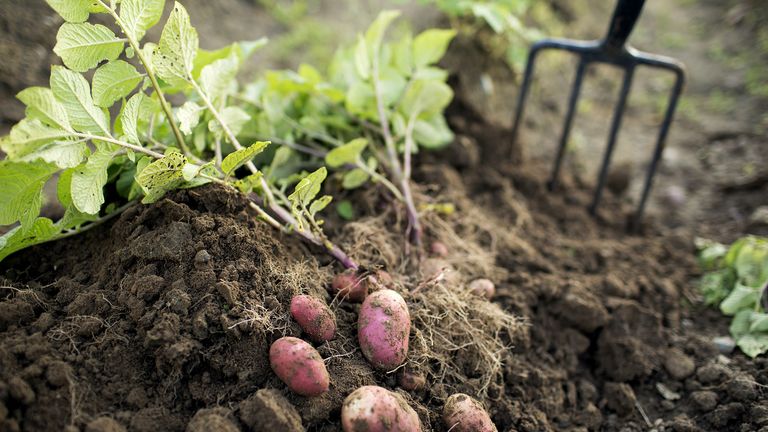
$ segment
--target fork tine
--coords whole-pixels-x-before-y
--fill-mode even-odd
[[[587,64],[587,60],[581,55],[572,86],[569,98],[568,109],[566,116],[551,175],[548,183],[548,187],[550,191],[556,188],[564,154],[571,128],[573,119],[580,93],[583,77]]]
[[[626,69],[618,102],[614,114],[611,126],[608,144],[605,151],[602,165],[600,169],[597,186],[594,195],[592,203],[589,208],[590,214],[594,215],[601,199],[604,187],[608,169],[622,120],[624,111],[634,75],[634,64],[626,65]]]
[[[529,53],[524,74],[523,81],[518,96],[517,107],[511,134],[512,150],[517,140],[519,129],[524,112],[526,99],[529,92],[534,70],[535,62],[538,53],[544,47],[540,44],[534,44]]]

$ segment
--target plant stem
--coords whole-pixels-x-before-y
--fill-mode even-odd
[[[99,136],[85,133],[74,132],[73,135],[81,138],[93,141],[94,140],[102,141],[111,143],[132,150],[136,152],[142,153],[157,159],[163,158],[164,155],[149,149],[110,137]]]
[[[101,0],[97,0],[99,4],[109,11],[109,13],[114,19],[125,35],[129,44],[133,49],[137,57],[143,66],[154,90],[158,96],[159,101],[171,127],[177,142],[180,148],[185,155],[191,155],[190,149],[187,146],[183,136],[176,123],[170,106],[161,89],[154,72],[151,66],[145,57],[137,41],[125,30],[126,26],[120,17],[112,7],[108,6]]]
[[[69,237],[80,234],[89,230],[112,219],[122,213],[129,208],[137,202],[133,200],[116,209],[111,213],[102,217],[98,218],[98,219],[78,228],[67,231],[52,238],[46,241],[51,241]]]

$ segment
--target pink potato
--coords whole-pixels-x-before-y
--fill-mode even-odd
[[[446,400],[443,411],[443,420],[445,427],[453,432],[497,432],[497,429],[491,420],[489,415],[478,401],[465,394],[458,393],[451,396]]]
[[[272,344],[269,352],[270,364],[276,375],[294,392],[300,395],[311,397],[320,395],[328,390],[330,378],[320,354],[308,343],[298,338],[292,337],[282,337]]]
[[[348,395],[343,404],[341,415],[343,432],[392,432],[396,431],[407,432],[421,432],[421,426],[418,416],[401,395],[377,386],[363,386]]]
[[[484,278],[480,278],[473,281],[469,284],[469,290],[474,294],[483,297],[487,299],[492,299],[495,294],[495,285],[489,280]]]
[[[336,330],[336,320],[334,314],[323,301],[314,297],[307,295],[297,295],[291,300],[290,309],[291,315],[297,322],[305,333],[314,341],[320,343],[328,341],[334,338]]]
[[[355,274],[349,272],[345,272],[335,276],[332,282],[331,288],[329,291],[332,295],[336,295],[343,300],[358,303],[362,302],[367,295],[368,289],[368,284]]]
[[[398,376],[398,386],[403,389],[407,391],[419,391],[423,389],[426,385],[426,379],[423,374],[418,373],[408,370],[403,370]]]
[[[449,250],[447,246],[442,242],[438,241],[433,241],[430,246],[430,250],[431,254],[435,256],[444,258],[449,255]]]
[[[393,370],[402,364],[407,356],[411,322],[408,308],[403,298],[394,290],[384,289],[374,292],[366,298],[361,307],[358,319],[358,340],[364,356],[375,368],[382,370]]]

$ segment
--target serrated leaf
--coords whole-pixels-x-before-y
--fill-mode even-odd
[[[4,160],[0,162],[0,213],[0,225],[10,225],[20,220],[23,230],[28,229],[39,214],[42,203],[42,191],[45,184],[57,169],[54,165],[43,162],[19,162]]]
[[[41,145],[33,152],[31,152],[18,160],[33,162],[31,161],[42,160],[46,162],[51,163],[62,169],[76,167],[88,156],[89,152],[88,148],[84,140],[58,140]]]
[[[62,104],[58,102],[50,89],[42,87],[30,87],[17,94],[17,98],[26,105],[26,113],[27,117],[38,119],[44,123],[66,130],[71,128],[66,112]]]
[[[162,32],[159,43],[155,49],[152,57],[152,61],[160,78],[172,85],[186,85],[192,77],[192,73],[199,42],[197,32],[191,25],[188,13],[180,3],[176,2],[173,10]]]
[[[184,183],[183,169],[187,161],[186,157],[180,153],[173,151],[163,157],[149,164],[137,175],[136,180],[144,191],[145,195],[142,203],[151,203],[157,201],[169,191],[177,188]]]
[[[451,29],[430,29],[421,33],[414,38],[413,45],[413,62],[417,68],[430,65],[439,61],[445,53],[449,44],[456,34],[456,31]]]
[[[71,195],[74,206],[80,211],[87,214],[98,214],[104,201],[103,188],[108,179],[108,167],[114,156],[113,152],[106,149],[97,149],[88,159],[88,161],[76,168],[72,175],[71,189]]]
[[[354,164],[358,159],[368,144],[368,140],[364,138],[357,138],[339,147],[333,149],[325,155],[325,163],[332,168],[337,168],[346,164]]]
[[[94,103],[98,106],[105,108],[109,108],[117,101],[125,97],[142,81],[143,77],[132,65],[122,60],[116,60],[105,64],[98,68],[94,74],[92,81],[92,92]]]
[[[7,140],[5,140],[0,144],[0,148],[7,154],[9,158],[16,159],[20,158],[32,153],[43,145],[51,142],[55,140],[60,140],[71,137],[71,133],[57,128],[50,127],[44,124],[37,119],[24,118],[12,128]]]
[[[240,63],[238,56],[233,52],[229,57],[215,61],[203,68],[200,74],[200,85],[210,100],[214,101],[214,103],[227,96],[230,90],[233,89],[234,81],[238,71]]]
[[[86,21],[89,16],[89,11],[92,1],[90,0],[46,0],[46,3],[52,8],[67,22],[78,23]]]
[[[251,174],[244,178],[238,180],[233,183],[234,186],[243,193],[247,194],[251,192],[260,186],[260,182],[263,175],[262,171],[258,171],[257,173]]]
[[[737,282],[733,289],[720,305],[720,308],[723,313],[727,315],[733,315],[743,309],[753,307],[757,302],[761,293],[759,288],[750,287]]]
[[[113,32],[105,26],[99,24],[95,24],[85,23],[66,23],[61,26],[57,35],[57,42],[53,50],[62,60],[66,67],[78,72],[85,72],[97,66],[100,62],[105,60],[110,61],[115,60],[122,53],[124,45],[123,40],[117,38]]]
[[[110,136],[108,114],[97,107],[93,101],[88,83],[82,75],[60,66],[53,66],[50,79],[51,90],[56,98],[62,105],[66,111],[71,124],[77,131],[89,132],[106,136]]]
[[[328,204],[332,201],[332,196],[326,195],[313,201],[309,208],[309,217],[314,218],[316,214],[326,208]]]
[[[300,208],[304,208],[310,205],[319,192],[321,188],[322,183],[325,179],[327,175],[327,171],[325,167],[322,167],[302,178],[296,186],[293,193],[287,197],[292,204],[294,211],[298,211]]]
[[[240,149],[227,155],[223,160],[221,164],[221,168],[225,175],[230,176],[239,168],[244,165],[265,149],[271,142],[265,141],[258,141],[248,147]]]
[[[24,248],[50,240],[56,237],[60,230],[49,218],[38,218],[31,222],[27,230],[23,230],[20,226],[12,229],[0,237],[0,262],[11,254]]]
[[[768,333],[758,333],[754,334],[748,334],[738,339],[737,345],[748,357],[754,358],[768,351]]]
[[[221,111],[220,114],[223,122],[226,124],[233,135],[238,135],[246,123],[251,119],[250,115],[241,108],[236,106],[228,106]],[[208,124],[209,130],[215,135],[220,138],[223,136],[223,130],[217,119],[211,119]]]
[[[124,31],[136,41],[140,41],[143,37],[147,30],[156,24],[161,19],[164,7],[165,0],[122,0],[120,10],[120,17],[124,24]]]
[[[359,168],[356,168],[345,173],[342,179],[342,187],[349,190],[357,188],[361,186],[367,182],[370,178],[369,174],[365,171]]]
[[[189,135],[195,127],[199,123],[203,108],[194,102],[190,101],[186,101],[177,111],[176,116],[179,123],[179,128],[184,134]]]

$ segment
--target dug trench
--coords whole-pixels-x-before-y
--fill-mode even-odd
[[[768,431],[767,360],[720,354],[711,339],[727,330],[727,320],[705,310],[698,301],[692,230],[661,231],[648,218],[643,235],[627,235],[623,225],[629,208],[618,197],[608,196],[596,219],[586,213],[590,186],[567,175],[560,190],[550,194],[544,186],[543,168],[501,157],[507,134],[455,105],[450,118],[458,139],[442,153],[421,155],[416,175],[427,238],[447,245],[448,256],[436,258],[413,248],[406,252],[402,211],[376,186],[348,197],[356,203],[357,220],[344,223],[328,215],[329,235],[368,269],[384,268],[394,276],[394,284],[407,300],[414,321],[407,368],[429,376],[429,386],[416,392],[397,389],[397,373],[378,373],[366,363],[355,340],[358,305],[332,299],[325,290],[339,265],[289,235],[276,232],[250,215],[243,197],[216,186],[179,191],[152,205],[135,205],[111,222],[81,235],[32,248],[3,262],[0,307],[0,431],[238,431],[337,431],[343,398],[359,386],[375,384],[398,391],[418,413],[425,431],[446,431],[440,420],[443,401],[454,391],[480,398],[501,431],[591,430]],[[325,299],[337,314],[337,339],[317,346],[331,375],[331,391],[317,398],[293,395],[269,368],[269,343],[284,335],[302,336],[287,310],[292,296],[301,292]],[[468,282],[483,276],[497,283],[492,303],[467,293]],[[438,213],[441,203],[452,203],[456,211]]]

